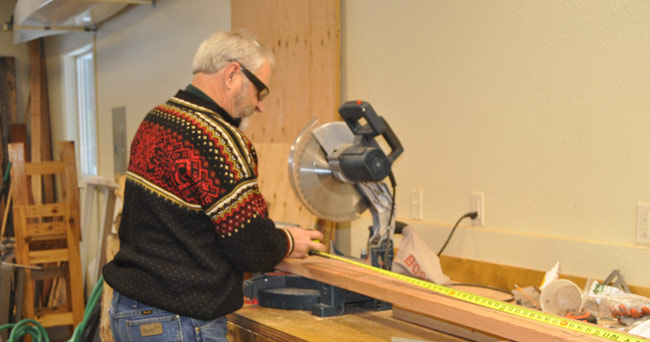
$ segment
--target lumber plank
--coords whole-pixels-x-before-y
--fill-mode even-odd
[[[30,191],[27,184],[25,167],[26,163],[25,156],[25,144],[18,142],[20,143],[11,143],[8,148],[10,160],[12,161],[12,167],[10,171],[12,180],[12,198],[14,205],[28,205],[30,201],[29,196]]]
[[[110,327],[109,312],[113,295],[113,289],[104,281],[101,301],[100,330],[99,334],[102,342],[114,341]],[[119,248],[119,239],[117,235],[110,234],[107,238],[106,258],[107,262],[113,259]]]
[[[46,223],[39,223],[27,224],[26,231],[27,229],[27,234],[31,237],[50,237],[61,236],[61,238],[65,238],[67,224],[63,222],[48,222]]]
[[[67,268],[66,266],[57,266],[55,267],[51,267],[45,268],[41,270],[31,270],[32,274],[31,279],[35,281],[38,280],[45,280],[55,278],[62,278],[66,276]]]
[[[58,143],[59,159],[64,164],[64,173],[62,177],[62,195],[64,200],[68,205],[68,221],[74,232],[77,241],[82,241],[80,222],[80,204],[78,182],[76,167],[74,142],[70,141],[62,141]]]
[[[30,71],[30,97],[31,101],[30,106],[31,113],[30,117],[31,139],[31,157],[30,162],[38,162],[42,161],[41,147],[42,129],[41,105],[42,99],[41,76],[41,49],[42,43],[40,39],[29,41]],[[34,177],[31,180],[32,194],[36,203],[42,203],[42,179],[39,177]]]
[[[435,330],[448,332],[450,334],[464,338],[470,341],[483,342],[494,342],[501,341],[501,338],[485,334],[469,328],[457,325],[456,323],[434,318],[424,315],[414,313],[406,309],[395,306],[393,306],[393,317],[402,320],[424,326]]]
[[[21,142],[25,144],[27,143],[27,134],[26,125],[24,124],[11,124],[10,129],[11,144],[12,143]]]
[[[25,213],[25,205],[13,205],[14,230],[16,241],[16,260],[18,264],[27,264],[29,261],[29,246],[27,242],[27,237],[25,230],[25,224],[27,220]],[[23,299],[24,317],[34,317],[34,304],[27,298],[34,298],[35,291],[34,284],[30,281],[24,282]],[[11,170],[13,180],[14,174],[15,173],[24,175],[24,162],[21,164],[22,153],[19,158],[14,158],[14,153],[18,150],[22,151],[22,144],[10,144],[9,149],[10,159],[14,165]],[[32,270],[28,268],[24,272],[25,279],[30,279]],[[26,186],[24,181],[17,181],[13,184],[22,184],[22,186]],[[18,199],[14,197],[13,202],[18,204]],[[24,176],[20,178],[24,180]],[[26,195],[24,199],[26,202]]]
[[[606,339],[591,336],[581,333],[537,322],[458,300],[450,297],[435,293],[400,280],[336,260],[316,256],[312,256],[304,260],[286,259],[276,267],[281,270],[314,279],[375,298],[405,307],[414,312],[454,322],[460,325],[483,332],[516,341],[542,341],[551,339],[555,341],[606,341]]]
[[[38,162],[30,163],[26,166],[26,174],[31,176],[32,175],[48,175],[59,174],[64,172],[65,168],[64,164],[62,162],[54,161],[46,161],[42,162]]]
[[[66,206],[62,203],[50,203],[52,204],[34,205],[25,206],[25,212],[28,219],[32,218],[53,217],[59,216],[63,216],[67,213]]]
[[[17,122],[17,104],[16,81],[15,57],[0,57],[0,132],[2,145],[0,161],[3,171],[6,164],[8,153],[7,146],[10,140],[10,125]]]
[[[68,253],[68,249],[47,249],[49,250],[29,251],[29,260],[32,265],[40,264],[45,263],[52,263],[64,261],[68,261],[69,256]]]
[[[40,310],[36,314],[37,319],[42,326],[45,327],[72,325],[73,321],[72,312],[44,312]]]
[[[48,161],[52,160],[52,153],[49,112],[49,104],[47,88],[47,75],[45,61],[43,54],[43,38],[29,41],[30,68],[31,128],[31,162],[35,162]],[[54,202],[54,184],[53,177],[49,176],[32,177],[32,186],[35,203],[49,203]]]
[[[80,296],[76,298],[68,298],[68,302],[72,310],[73,322],[74,326],[78,325],[83,319],[85,307],[82,294],[84,293],[82,274],[83,275],[80,257],[80,232],[79,227],[75,227],[71,226],[72,222],[68,221],[67,238],[67,245],[69,276],[66,281],[67,293],[70,294]],[[74,186],[76,186],[76,182],[73,182]]]

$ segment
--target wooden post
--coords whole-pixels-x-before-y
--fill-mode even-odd
[[[80,204],[78,183],[76,170],[74,142],[69,141],[58,142],[58,146],[60,153],[60,159],[64,164],[65,169],[62,184],[62,193],[64,201],[70,206],[69,221],[80,241],[83,237],[81,236],[80,219],[80,214],[79,210]]]
[[[45,61],[43,55],[43,38],[29,41],[30,62],[31,134],[31,162],[39,162],[52,160],[50,132],[49,107],[47,89],[47,81]],[[52,176],[44,176],[42,179],[38,177],[33,177],[32,182],[32,192],[36,203],[50,203],[54,201],[54,184]]]
[[[307,228],[313,228],[316,221],[315,216],[305,209],[294,195],[289,183],[288,168],[288,158],[291,145],[301,130],[316,116],[323,123],[339,120],[337,110],[340,103],[340,0],[238,0],[231,2],[231,25],[233,29],[243,28],[255,34],[263,44],[274,51],[276,62],[270,82],[271,93],[264,103],[265,110],[264,115],[255,115],[244,134],[255,144],[259,158],[259,181],[261,192],[270,204],[269,214],[272,219],[295,223]]]
[[[2,142],[3,146],[0,152],[0,165],[3,171],[7,163],[8,155],[7,146],[10,140],[10,125],[17,122],[17,104],[16,85],[15,62],[14,57],[0,57],[0,132],[1,136],[0,141]]]

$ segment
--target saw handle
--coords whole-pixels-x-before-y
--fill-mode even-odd
[[[362,136],[362,146],[377,146],[374,137],[381,134],[384,139],[391,149],[390,153],[387,157],[392,164],[403,151],[403,147],[389,125],[382,117],[378,116],[372,107],[368,102],[359,100],[355,101],[349,101],[343,104],[339,109],[340,114],[348,126],[356,136]],[[363,125],[360,121],[363,117],[367,123]]]

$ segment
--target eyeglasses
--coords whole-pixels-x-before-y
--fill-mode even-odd
[[[239,62],[237,61],[232,61],[238,63],[240,66],[241,70],[247,78],[251,81],[258,91],[257,94],[258,101],[262,101],[269,93],[270,92],[267,86],[256,76]]]

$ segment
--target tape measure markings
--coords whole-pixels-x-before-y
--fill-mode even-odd
[[[571,330],[588,334],[593,336],[605,338],[612,341],[625,342],[642,342],[647,340],[637,336],[634,336],[602,328],[590,323],[576,321],[539,311],[470,293],[400,274],[345,258],[327,253],[318,251],[313,251],[314,254],[333,259],[374,271],[381,274],[413,284],[417,286],[467,302],[496,310],[502,312]]]

